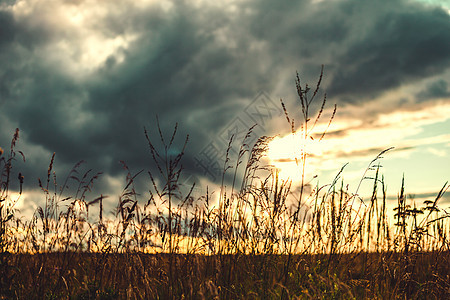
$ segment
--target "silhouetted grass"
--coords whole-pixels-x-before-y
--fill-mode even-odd
[[[305,167],[309,155],[303,150],[297,161],[302,177],[299,193],[291,192],[291,182],[280,179],[276,170],[261,163],[272,137],[263,136],[253,145],[248,144],[253,127],[242,142],[236,162],[230,159],[231,140],[224,163],[221,190],[218,196],[209,193],[193,198],[193,187],[184,190],[179,183],[184,171],[181,164],[188,138],[179,152],[172,156],[177,126],[168,140],[159,129],[158,146],[145,129],[145,136],[156,171],[132,171],[122,162],[127,175],[125,185],[119,197],[114,219],[104,217],[103,200],[108,196],[102,195],[90,199],[89,192],[101,173],[94,174],[90,171],[80,174],[81,162],[75,165],[61,186],[53,169],[55,154],[51,157],[46,180],[38,180],[46,205],[38,208],[30,220],[24,221],[13,214],[16,200],[11,194],[12,168],[17,154],[25,155],[15,150],[20,131],[14,133],[9,153],[1,149],[0,232],[0,297],[11,299],[289,299],[324,298],[328,299],[395,298],[441,299],[450,297],[450,232],[449,215],[438,206],[440,200],[450,186],[446,183],[434,199],[420,203],[412,203],[407,198],[403,181],[393,217],[389,217],[384,179],[380,172],[379,163],[387,149],[374,158],[363,173],[362,181],[373,181],[372,193],[365,198],[358,194],[359,187],[352,193],[340,178],[341,170],[331,184],[314,187],[309,194],[305,189]],[[312,138],[314,127],[321,117],[326,105],[325,95],[317,114],[311,115],[311,105],[318,94],[322,73],[310,99],[308,86],[302,87],[299,76],[296,81],[303,123],[296,125],[282,102],[285,116],[294,135],[298,126],[304,140]],[[149,195],[138,195],[134,184],[137,176],[148,176]],[[67,189],[68,182],[75,182],[78,187],[71,195]],[[23,176],[19,173],[17,194],[22,194]],[[98,216],[91,216],[93,206],[98,206]],[[230,185],[226,184],[228,174],[232,179]],[[328,125],[337,111],[335,106]]]

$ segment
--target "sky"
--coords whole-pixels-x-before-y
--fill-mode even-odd
[[[26,163],[18,157],[14,171],[23,173],[25,193],[17,204],[22,213],[29,214],[44,201],[38,185],[38,177],[45,181],[52,154],[56,152],[54,168],[60,183],[78,161],[84,160],[80,173],[90,169],[103,173],[96,182],[92,198],[101,193],[109,195],[108,201],[113,205],[124,186],[126,173],[120,161],[124,161],[133,174],[143,170],[139,187],[143,194],[151,187],[147,171],[156,172],[144,133],[144,126],[157,149],[162,150],[156,120],[168,142],[176,123],[179,129],[169,155],[175,155],[181,151],[186,135],[190,137],[183,159],[183,185],[196,181],[199,188],[220,183],[229,137],[234,134],[233,150],[237,151],[249,127],[257,124],[247,142],[250,146],[261,135],[277,135],[271,147],[273,163],[282,156],[289,158],[292,145],[285,140],[291,129],[279,104],[281,98],[295,124],[301,124],[301,112],[295,86],[296,71],[303,83],[315,87],[323,64],[324,73],[318,98],[311,106],[311,116],[317,112],[326,92],[326,107],[314,134],[319,135],[326,128],[335,103],[337,111],[324,139],[313,143],[307,169],[307,181],[311,184],[329,184],[346,163],[342,177],[354,192],[368,165],[381,151],[393,147],[381,160],[389,194],[393,197],[399,192],[403,173],[407,193],[417,199],[433,198],[450,177],[450,7],[449,1],[389,0],[368,1],[354,0],[279,0],[235,0],[219,1],[199,0],[67,1],[7,0],[0,3],[0,146],[7,151],[15,128],[21,129],[17,149],[25,153]],[[450,206],[448,194],[441,205]]]

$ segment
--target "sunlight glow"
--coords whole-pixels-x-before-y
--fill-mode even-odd
[[[270,160],[270,163],[279,171],[279,175],[282,180],[292,180],[293,183],[300,183],[302,179],[303,158],[306,154],[306,159],[314,157],[320,157],[323,153],[323,148],[319,141],[311,138],[304,139],[301,132],[296,132],[298,133],[290,134],[284,137],[276,137],[273,141],[269,143],[269,148],[267,155]],[[306,163],[305,168],[305,174],[311,175],[315,171],[313,164]]]

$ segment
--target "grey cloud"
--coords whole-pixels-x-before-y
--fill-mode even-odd
[[[441,9],[423,9],[406,7],[405,11],[382,11],[373,26],[359,40],[349,45],[346,52],[336,58],[337,63],[333,66],[335,73],[328,91],[334,95],[352,95],[353,101],[358,101],[356,97],[371,98],[385,91],[396,87],[407,82],[412,82],[421,78],[445,71],[450,65],[450,16]]]
[[[424,202],[427,201],[435,201],[437,196],[439,193],[438,189],[436,192],[429,193],[409,194],[407,196],[408,199],[416,199],[416,203],[418,207],[423,208],[427,206]],[[439,209],[443,209],[448,211],[448,206],[450,203],[450,198],[446,192],[437,202],[437,206]],[[398,196],[389,196],[388,195],[387,200],[398,200]],[[417,200],[420,200],[420,202],[418,201]]]
[[[14,37],[14,20],[10,13],[0,11],[0,47],[2,47],[2,45],[10,43],[13,39]]]
[[[420,92],[416,95],[416,99],[419,101],[425,101],[431,99],[442,98],[446,98],[450,97],[450,87],[447,81],[441,79],[436,81],[435,81],[426,86],[426,89]]]
[[[367,157],[365,156],[372,157],[370,156],[375,157],[382,152],[386,150],[386,148],[382,148],[379,147],[375,148],[371,148],[349,152],[345,152],[337,153],[335,155],[340,158],[351,157],[351,158],[358,157]],[[403,151],[407,151],[415,148],[413,147],[406,146],[404,147],[396,147],[395,150],[396,152]]]
[[[354,128],[347,128],[344,130],[336,130],[326,131],[324,136],[324,132],[317,133],[313,134],[313,138],[317,140],[318,138],[319,140],[322,136],[331,137],[336,137],[334,138],[342,137],[346,136],[348,131]]]
[[[283,1],[281,5],[264,2],[253,3],[254,17],[247,21],[252,36],[267,43],[270,50],[273,68],[281,72],[278,66],[285,66],[290,62],[298,62],[301,76],[312,78],[317,74],[317,64],[323,63],[326,67],[325,87],[330,96],[343,102],[361,102],[369,100],[388,90],[393,89],[405,83],[417,81],[425,77],[443,72],[450,67],[450,16],[441,8],[427,7],[407,1],[324,1],[314,5],[305,1]]]

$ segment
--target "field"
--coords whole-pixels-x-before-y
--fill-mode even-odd
[[[58,183],[53,168],[55,154],[50,160],[46,180],[38,181],[46,204],[38,208],[30,220],[23,220],[15,215],[11,185],[14,180],[18,188],[14,192],[22,194],[23,176],[13,176],[13,164],[24,155],[15,149],[20,130],[14,134],[9,152],[1,151],[0,230],[0,298],[7,299],[294,299],[443,299],[450,297],[450,227],[449,216],[439,203],[449,186],[446,182],[433,199],[418,204],[408,198],[403,183],[393,212],[387,210],[387,190],[378,164],[387,149],[374,158],[363,172],[362,181],[372,181],[372,194],[363,196],[349,190],[338,174],[333,182],[306,192],[304,177],[298,193],[293,193],[289,182],[279,178],[276,170],[272,170],[261,163],[271,137],[261,137],[254,145],[242,144],[236,161],[225,159],[220,195],[213,197],[209,192],[199,197],[192,197],[192,189],[182,189],[178,183],[183,171],[181,164],[184,153],[169,155],[177,131],[176,127],[168,140],[160,131],[160,148],[145,131],[155,171],[148,172],[149,194],[143,195],[136,193],[135,182],[141,172],[134,173],[123,163],[127,175],[114,218],[105,218],[103,206],[104,194],[90,199],[89,192],[100,174],[80,173],[78,163],[68,174],[63,184]],[[312,96],[308,98],[309,88],[302,88],[297,77],[297,89],[304,121],[301,127],[303,139],[310,139],[310,130],[320,118],[326,104],[325,97],[315,117],[310,115],[310,106],[319,88],[320,80]],[[308,154],[303,151],[298,159],[299,173],[304,174]],[[294,133],[294,124],[283,104],[286,118]],[[68,193],[68,183],[77,185],[75,192]],[[227,184],[226,175],[231,175],[232,181]],[[334,118],[336,107],[329,122]]]
[[[94,254],[69,252],[48,254],[9,254],[5,257],[11,270],[3,278],[3,296],[9,298],[31,299],[36,298],[58,298],[85,299],[157,299],[175,298],[180,299],[282,299],[307,299],[311,298],[338,299],[444,299],[448,297],[449,291],[450,258],[448,251],[427,253],[411,253],[406,255],[398,253],[363,253],[328,255],[264,255],[246,254],[205,256],[201,255],[125,253]]]

